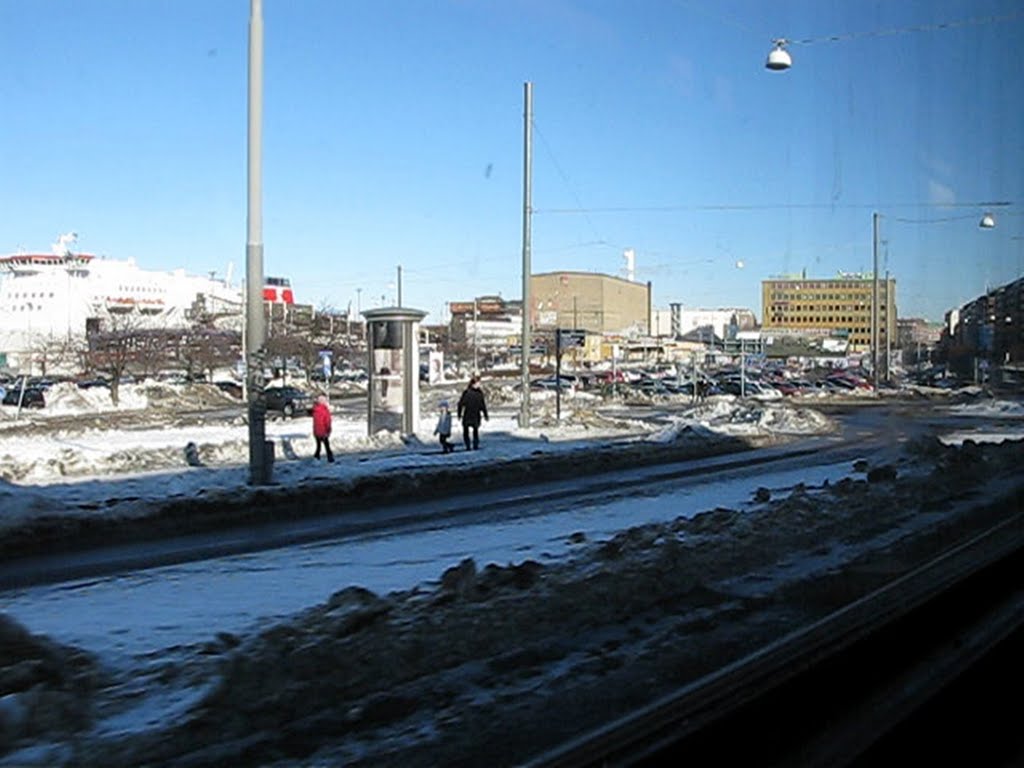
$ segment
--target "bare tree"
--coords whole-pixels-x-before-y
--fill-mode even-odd
[[[204,296],[199,295],[187,314],[188,326],[181,331],[175,347],[175,359],[178,365],[183,366],[190,381],[202,372],[211,380],[217,368],[231,366],[241,357],[241,332],[234,321],[238,319],[238,314],[208,305]]]
[[[360,350],[359,335],[359,326],[351,321],[349,311],[339,312],[329,305],[324,304],[318,311],[311,328],[310,340],[316,347],[317,355],[321,351],[330,351],[335,368],[339,366],[345,361],[351,363]]]
[[[183,335],[178,346],[178,359],[185,367],[187,376],[191,379],[201,373],[205,374],[208,380],[212,380],[216,369],[232,366],[241,354],[241,335],[236,331],[222,330],[212,327],[196,326],[188,329]]]
[[[279,333],[268,338],[266,346],[268,362],[272,368],[279,369],[286,375],[289,362],[296,361],[305,373],[307,377],[316,369],[319,358],[319,345],[315,344],[307,335],[299,333]]]
[[[40,335],[32,338],[29,347],[31,366],[38,369],[40,374],[44,376],[51,370],[68,371],[77,368],[76,347],[75,342],[67,336]]]
[[[132,362],[138,359],[141,347],[143,355],[148,354],[149,340],[143,339],[138,317],[128,314],[111,314],[95,325],[87,338],[87,346],[84,355],[87,370],[106,375],[109,379],[111,400],[115,405],[119,403],[119,385]]]
[[[180,337],[180,331],[164,328],[136,328],[134,335],[134,343],[129,368],[132,373],[144,377],[150,377],[164,370],[173,359],[173,355],[176,339]]]

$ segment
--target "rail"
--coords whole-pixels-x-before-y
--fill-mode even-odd
[[[1019,635],[1024,619],[1024,571],[1021,567],[1024,517],[1019,511],[1009,519],[956,546],[874,592],[732,664],[607,725],[541,755],[528,763],[529,768],[575,768],[579,766],[629,766],[668,762],[672,764],[850,766],[1014,634]]]

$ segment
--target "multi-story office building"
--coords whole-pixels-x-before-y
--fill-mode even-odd
[[[957,350],[999,364],[1024,360],[1024,277],[994,289],[947,314],[947,329],[944,339],[947,355]]]
[[[651,285],[597,273],[563,271],[532,275],[530,280],[532,344],[535,354],[538,349],[553,349],[551,343],[556,329],[583,331],[593,357],[600,357],[602,337],[619,337],[639,338],[647,336],[651,327]],[[485,296],[469,301],[453,301],[448,304],[450,313],[449,340],[467,354],[470,349],[475,357],[481,352],[493,357],[519,349],[522,327],[522,300],[507,301],[498,296]]]
[[[637,282],[598,273],[563,271],[531,275],[530,283],[533,327],[540,330],[559,328],[584,330],[590,334],[605,335],[648,335],[651,328],[651,284]]]
[[[872,305],[874,281],[870,275],[841,273],[839,277],[826,279],[807,278],[806,275],[781,277],[762,281],[763,328],[766,332],[774,330],[819,335],[846,336],[850,351],[869,351],[872,343]],[[897,311],[896,304],[895,279],[887,278],[878,280],[879,296],[879,347],[882,351],[895,340]]]

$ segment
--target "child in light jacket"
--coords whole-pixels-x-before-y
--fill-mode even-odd
[[[451,426],[452,418],[449,409],[449,405],[447,401],[442,401],[439,405],[440,412],[437,424],[433,433],[438,434],[443,453],[447,454],[454,451],[454,446],[449,440],[451,433]]]

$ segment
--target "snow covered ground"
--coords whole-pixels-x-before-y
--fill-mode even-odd
[[[768,595],[843,575],[843,566],[879,550],[885,563],[899,562],[890,549],[957,515],[956,507],[942,508],[943,487],[987,480],[972,453],[939,455],[944,468],[932,481],[930,454],[897,467],[902,485],[873,481],[849,463],[786,471],[544,510],[545,514],[497,523],[297,546],[105,578],[8,591],[0,618],[0,640],[19,653],[0,667],[0,765],[135,765],[142,754],[157,765],[181,751],[208,749],[203,723],[214,724],[210,744],[275,743],[307,701],[331,709],[349,736],[309,735],[314,764],[431,765],[459,753],[458,739],[477,731],[486,743],[486,723],[513,723],[513,702],[534,701],[535,714],[521,714],[520,723],[537,736],[551,723],[528,719],[550,710],[558,693],[607,674],[607,692],[647,683],[641,669],[679,669],[678,653],[705,660],[741,637],[745,620],[759,633],[790,631],[793,614],[778,626],[758,612]],[[211,415],[182,419],[183,404],[196,401],[197,392],[146,384],[127,388],[117,410],[91,392],[55,393],[53,409],[16,420],[6,410],[0,423],[0,520],[6,527],[42,514],[102,515],[133,509],[142,514],[156,500],[224,492],[247,495],[247,427],[218,392],[203,392]],[[309,418],[267,423],[278,458],[273,477],[279,485],[435,468],[582,450],[619,442],[655,445],[681,437],[806,437],[833,431],[834,421],[800,404],[713,398],[698,406],[606,403],[582,396],[563,403],[563,423],[554,424],[551,403],[536,399],[537,427],[519,429],[512,394],[494,390],[479,452],[435,452],[431,407],[457,390],[428,392],[423,427],[412,440],[389,434],[369,438],[359,416],[335,416],[336,463],[313,462]],[[935,406],[954,426],[940,438],[945,445],[1022,440],[1024,419],[1019,403],[979,398],[972,403]],[[1012,478],[1017,454],[993,454],[993,478]],[[196,758],[195,764],[221,764],[241,754],[230,751]],[[241,726],[257,713],[271,725],[256,734]],[[196,445],[202,466],[191,466],[185,456],[188,443]],[[634,616],[647,616],[624,634],[617,623]],[[587,697],[566,692],[562,712]]]
[[[120,387],[120,404],[113,405],[105,388],[80,389],[70,384],[58,384],[49,391],[45,410],[0,409],[0,533],[41,515],[144,515],[154,502],[228,491],[240,497],[248,493],[248,430],[238,401],[210,385],[181,386],[149,381]],[[440,455],[433,431],[438,401],[456,402],[460,390],[454,385],[423,393],[421,426],[415,435],[403,437],[391,431],[368,436],[363,401],[350,401],[335,414],[331,442],[338,459],[334,464],[314,461],[310,418],[268,419],[265,433],[275,446],[274,484],[284,487],[324,479],[344,481],[377,474],[476,464],[584,449],[623,441],[670,442],[686,431],[712,440],[718,437],[783,439],[828,433],[836,424],[813,407],[827,399],[767,401],[720,396],[695,405],[680,397],[662,401],[606,401],[583,392],[562,398],[561,421],[556,423],[553,392],[532,393],[534,425],[527,429],[518,427],[518,399],[512,387],[493,385],[488,391],[491,419],[482,426],[482,451],[463,452],[458,421],[453,419],[456,454]],[[941,437],[950,444],[1011,439],[1024,431],[1024,404],[976,396],[970,403],[943,404],[949,393],[941,391],[936,409],[987,426],[963,426]],[[207,414],[182,417],[203,407]]]
[[[210,385],[182,386],[149,381],[121,386],[119,405],[112,404],[106,388],[81,389],[66,383],[51,388],[45,409],[18,412],[12,407],[0,407],[0,535],[40,518],[107,516],[111,519],[146,516],[158,503],[227,494],[243,500],[256,491],[248,484],[248,429],[240,402]],[[461,384],[423,392],[419,432],[404,437],[390,431],[368,436],[363,400],[355,398],[336,404],[331,442],[338,459],[334,464],[314,460],[310,417],[267,419],[266,435],[275,445],[274,485],[284,489],[305,484],[429,472],[434,469],[475,466],[625,443],[667,444],[684,436],[712,441],[729,438],[782,440],[830,433],[837,425],[813,406],[829,402],[823,398],[762,401],[720,395],[694,405],[685,398],[605,400],[582,392],[562,398],[561,420],[556,422],[553,392],[533,393],[533,427],[518,427],[518,397],[513,388],[492,383],[487,390],[491,419],[482,426],[482,451],[463,452],[458,421],[454,420],[456,454],[441,455],[433,431],[438,401],[456,402]],[[947,391],[938,391],[933,412],[955,417],[956,425],[939,438],[948,444],[1004,441],[1024,434],[1024,405],[1020,402],[983,397],[980,390],[968,393],[968,400],[949,404]]]
[[[241,415],[226,417],[222,412],[239,404],[213,387],[146,383],[122,386],[120,405],[112,406],[106,389],[81,390],[66,384],[52,388],[45,411],[25,411],[15,420],[13,407],[0,408],[0,531],[42,514],[142,514],[152,501],[183,498],[225,490],[248,494],[248,427]],[[834,422],[812,409],[779,403],[741,402],[727,395],[690,408],[682,404],[670,418],[650,418],[651,407],[629,409],[619,402],[606,407],[600,399],[582,394],[563,400],[561,423],[555,423],[553,394],[533,394],[535,425],[525,429],[518,426],[518,404],[508,388],[488,392],[491,419],[482,425],[480,452],[463,452],[458,421],[454,419],[456,454],[441,455],[434,432],[436,403],[443,399],[456,402],[459,390],[432,390],[424,399],[420,430],[412,437],[385,431],[368,437],[365,417],[334,415],[331,443],[338,459],[334,464],[314,461],[310,417],[267,420],[266,435],[275,444],[274,484],[287,486],[318,479],[343,480],[380,473],[511,460],[537,454],[569,451],[619,441],[669,442],[687,428],[711,436],[796,436],[826,433]],[[199,402],[212,410],[208,417],[184,420],[179,415]],[[194,445],[198,466],[190,464],[186,448]]]

